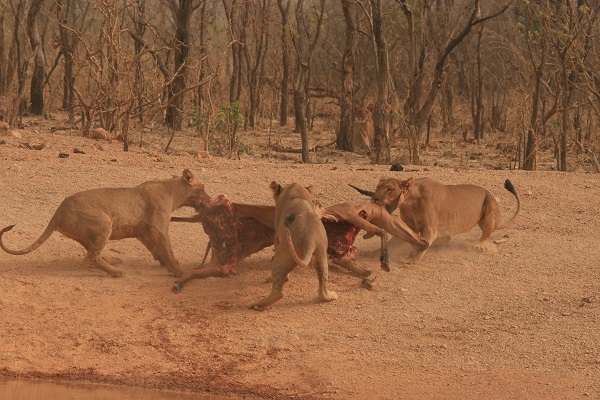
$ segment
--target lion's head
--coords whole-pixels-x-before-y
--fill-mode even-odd
[[[396,209],[404,202],[406,194],[407,194],[414,183],[413,177],[405,180],[400,180],[392,178],[381,178],[374,192],[371,197],[372,201],[381,206],[385,206],[390,213]]]

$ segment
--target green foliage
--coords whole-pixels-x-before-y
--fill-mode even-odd
[[[217,120],[214,127],[217,134],[213,135],[214,140],[209,143],[211,151],[220,156],[226,155],[231,159],[234,154],[238,154],[242,152],[248,152],[248,146],[243,142],[243,138],[240,133],[240,128],[244,123],[244,117],[240,110],[240,105],[238,101],[220,106],[217,115]]]
[[[215,129],[222,132],[230,132],[238,127],[244,123],[244,117],[240,111],[240,106],[238,101],[220,106],[217,117],[217,121],[215,125]]]
[[[251,154],[252,150],[251,146],[245,143],[241,134],[243,125],[245,120],[244,116],[241,112],[239,102],[234,102],[229,104],[225,104],[219,107],[216,121],[212,127],[210,125],[209,115],[201,113],[198,109],[194,108],[191,115],[192,123],[196,131],[198,136],[203,138],[205,145],[205,150],[214,155],[219,156],[227,156],[230,158],[241,153]]]
[[[199,109],[198,111],[198,109],[194,107],[192,110],[191,119],[192,117],[192,124],[197,132],[197,136],[202,136],[203,134],[206,130],[208,122],[208,116],[205,114],[201,114]]]

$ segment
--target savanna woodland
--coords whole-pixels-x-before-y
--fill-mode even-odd
[[[320,119],[333,134],[335,148],[346,151],[367,150],[375,164],[391,162],[397,149],[410,164],[421,164],[421,152],[441,134],[450,135],[453,141],[479,141],[487,136],[508,137],[512,156],[511,169],[537,170],[540,151],[551,150],[556,161],[552,167],[565,172],[582,153],[596,165],[596,129],[600,115],[599,3],[591,0],[482,1],[260,0],[165,0],[147,1],[3,0],[0,21],[0,108],[4,121],[17,128],[26,114],[52,116],[59,112],[68,112],[69,127],[88,137],[91,129],[98,126],[123,143],[123,150],[140,141],[140,128],[159,125],[169,130],[168,139],[181,130],[202,139],[203,152],[232,158],[253,151],[244,140],[245,132],[285,125],[301,136],[302,162],[311,162],[311,133]],[[171,139],[163,145],[168,152]]]
[[[273,206],[272,181],[315,186],[314,196],[324,205],[373,203],[346,184],[373,191],[381,177],[428,177],[446,184],[473,183],[493,192],[506,222],[517,210],[515,197],[501,186],[508,177],[519,193],[520,212],[513,225],[491,235],[497,252],[473,251],[481,232],[476,228],[430,249],[418,265],[404,263],[410,246],[394,239],[388,242],[391,272],[380,271],[378,240],[358,235],[356,261],[377,276],[367,291],[357,277],[330,264],[329,287],[339,295],[335,301],[321,302],[315,296],[318,281],[314,269],[297,267],[290,275],[285,297],[264,312],[250,311],[247,306],[268,293],[272,247],[241,260],[238,274],[190,281],[177,295],[171,289],[175,279],[137,240],[110,241],[103,255],[124,274],[119,279],[81,264],[86,253],[78,243],[57,233],[31,254],[0,252],[0,398],[20,398],[10,385],[34,379],[101,383],[178,392],[133,394],[131,398],[184,398],[205,394],[212,399],[557,399],[600,398],[600,248],[598,240],[600,181],[600,0],[0,0],[0,224],[4,246],[13,249],[30,249],[64,198],[85,189],[135,186],[149,180],[179,177],[189,168],[211,197],[224,193],[233,202]],[[193,270],[202,260],[209,239],[199,223],[168,223],[174,255],[183,271]],[[187,218],[195,211],[185,207],[173,215]],[[51,398],[53,388],[43,388],[41,398]],[[78,397],[91,399],[92,393],[83,388]],[[467,199],[456,206],[467,209],[472,202]]]

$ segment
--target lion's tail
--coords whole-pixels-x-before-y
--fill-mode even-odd
[[[54,217],[47,226],[45,230],[37,240],[27,248],[20,250],[11,250],[5,246],[2,240],[2,235],[6,232],[12,230],[15,225],[11,225],[4,228],[0,232],[0,247],[6,252],[13,255],[22,255],[27,254],[35,250],[41,246],[51,235],[55,229]]]
[[[289,246],[290,253],[296,264],[302,267],[307,267],[306,263],[299,257],[296,251],[292,240],[291,233],[289,229],[290,224],[295,220],[296,216],[295,212],[290,212],[286,217],[284,221],[284,227],[287,240],[288,248]]]
[[[504,186],[506,190],[507,190],[515,196],[517,203],[517,208],[513,216],[507,221],[500,224],[498,225],[496,229],[499,229],[506,228],[512,225],[516,219],[520,211],[521,205],[520,197],[519,196],[517,191],[514,186],[509,179],[506,179]]]

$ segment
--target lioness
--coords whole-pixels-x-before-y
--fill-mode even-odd
[[[183,206],[195,207],[208,197],[204,190],[204,185],[194,177],[187,168],[180,177],[158,181],[149,181],[132,188],[102,188],[83,191],[67,197],[59,206],[39,239],[24,250],[11,250],[3,244],[2,235],[16,225],[11,225],[0,230],[0,247],[9,254],[20,255],[29,253],[40,247],[55,230],[80,243],[87,251],[85,261],[107,272],[114,277],[122,277],[122,272],[111,265],[102,257],[102,251],[109,240],[117,240],[127,238],[137,238],[151,252],[155,259],[177,277],[181,276],[182,272],[172,252],[168,229],[172,211]]]
[[[479,186],[467,184],[453,185],[445,185],[429,178],[425,178],[400,180],[395,178],[382,178],[377,185],[375,193],[354,187],[363,194],[370,195],[373,202],[386,208],[391,213],[399,207],[401,218],[410,228],[419,233],[427,240],[430,245],[435,241],[444,242],[449,240],[450,236],[466,232],[478,224],[483,232],[479,242],[479,248],[485,251],[494,247],[489,241],[490,235],[495,230],[507,227],[514,222],[520,210],[520,197],[512,184],[507,178],[504,187],[515,196],[517,203],[517,208],[515,213],[509,221],[502,223],[497,201],[489,191]],[[427,250],[413,248],[407,262],[412,263],[418,263]]]
[[[273,180],[270,186],[273,191],[275,203],[275,221],[276,247],[272,265],[272,290],[268,296],[249,306],[260,311],[279,300],[283,297],[283,290],[288,278],[288,274],[298,265],[307,265],[314,257],[319,281],[319,295],[322,300],[329,301],[337,298],[336,293],[327,289],[328,275],[327,234],[313,203],[311,193],[305,188],[296,183],[283,187]],[[296,253],[297,248],[301,256]]]

